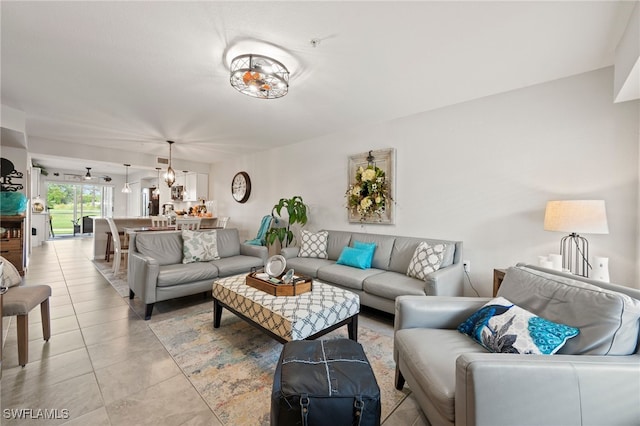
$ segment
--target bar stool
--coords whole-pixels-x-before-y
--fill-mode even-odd
[[[39,304],[41,308],[42,326],[44,340],[48,341],[50,337],[50,321],[49,298],[51,295],[51,287],[47,285],[36,285],[32,286],[18,286],[10,287],[2,297],[2,317],[17,316],[17,329],[18,359],[19,363],[23,368],[28,362],[28,344],[29,340],[28,331],[28,316],[30,311]]]
[[[105,254],[105,261],[109,262],[110,260],[110,256],[114,254],[114,250],[112,250],[112,243],[113,239],[112,232],[110,231],[106,231],[107,237],[106,249]],[[124,237],[125,233],[124,231],[118,231],[118,235]],[[122,245],[124,245],[124,242],[121,242]]]

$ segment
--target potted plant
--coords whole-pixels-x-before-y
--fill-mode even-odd
[[[283,248],[286,247],[293,242],[295,236],[290,227],[298,222],[303,227],[307,222],[307,216],[308,208],[300,196],[295,196],[289,199],[281,198],[273,208],[271,213],[277,223],[279,219],[282,219],[282,210],[285,208],[288,216],[288,222],[286,227],[277,227],[269,229],[266,235],[267,242],[272,246],[277,239]]]

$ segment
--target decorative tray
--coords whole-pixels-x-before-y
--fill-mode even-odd
[[[276,283],[257,277],[255,271],[246,276],[246,284],[250,286],[265,292],[274,296],[296,296],[311,291],[313,287],[313,282],[311,277],[299,274],[293,276],[298,280],[293,284],[282,284],[282,275],[277,278],[281,283]]]

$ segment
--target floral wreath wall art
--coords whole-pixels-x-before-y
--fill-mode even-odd
[[[371,151],[349,157],[348,178],[348,188],[345,194],[347,200],[348,220],[353,223],[394,224],[394,210],[393,187],[395,172],[395,148],[381,150]]]

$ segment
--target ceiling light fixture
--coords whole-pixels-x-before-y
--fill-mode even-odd
[[[87,171],[87,172],[84,177],[85,180],[90,180],[92,177],[90,172],[91,168],[92,167],[86,167]]]
[[[121,193],[131,193],[131,189],[128,182],[128,169],[130,166],[130,164],[124,164],[124,165],[126,168],[126,172],[125,183],[121,191],[123,192]]]
[[[170,187],[172,187],[175,182],[176,176],[174,169],[172,167],[172,145],[175,141],[167,141],[168,144],[169,142],[170,152],[169,159],[169,163],[167,171],[165,175],[165,180],[166,184]]]
[[[159,185],[160,177],[160,172],[161,168],[159,167],[154,168],[157,170],[157,185],[152,192],[152,195],[157,198],[159,196],[160,190],[159,191],[160,183]]]
[[[231,62],[230,69],[231,73],[230,80],[231,85],[237,90],[249,96],[265,99],[273,99],[282,97],[288,93],[289,81],[289,72],[283,64],[276,60],[266,56],[254,54],[246,54],[235,57]]]

